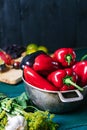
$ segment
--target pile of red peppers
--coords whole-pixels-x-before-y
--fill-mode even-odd
[[[30,54],[27,62],[28,64],[25,63],[23,70],[24,79],[30,84],[41,89],[53,91],[65,91],[75,89],[80,89],[78,90],[83,91],[83,88],[86,84],[87,86],[87,61],[83,59],[80,61],[76,61],[76,54],[74,49],[72,48],[59,48],[61,49],[57,49],[50,57],[50,55],[46,53],[42,53],[34,52],[32,55],[34,58],[31,59],[31,54]],[[31,62],[33,63],[30,63]]]

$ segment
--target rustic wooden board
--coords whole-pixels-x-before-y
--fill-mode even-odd
[[[0,82],[3,82],[9,84],[15,84],[19,83],[22,79],[22,70],[20,69],[10,69],[5,72],[0,73]]]

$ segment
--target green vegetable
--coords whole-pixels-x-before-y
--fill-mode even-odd
[[[33,113],[28,113],[24,115],[26,120],[28,121],[28,126],[29,130],[57,130],[55,129],[59,126],[52,121],[52,120],[54,116],[53,114],[49,115],[49,112],[45,111],[46,112],[41,111],[37,111]]]
[[[4,130],[6,128],[4,128],[7,122],[7,114],[12,115],[10,116],[19,114],[23,116],[24,116],[27,122],[28,128],[28,130],[56,130],[59,125],[53,122],[53,119],[55,115],[53,114],[51,114],[47,111],[41,111],[39,110],[35,107],[31,105],[31,106],[27,103],[29,103],[28,100],[28,99],[25,93],[23,93],[23,94],[15,98],[11,98],[5,97],[7,98],[2,98],[2,100],[0,100],[0,109],[1,107],[0,116],[0,130]],[[31,111],[31,107],[33,111],[32,113]]]
[[[5,111],[3,110],[0,114],[0,130],[4,130],[4,127],[7,123],[7,115]]]

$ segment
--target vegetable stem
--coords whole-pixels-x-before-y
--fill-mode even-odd
[[[65,78],[64,82],[66,83],[64,84],[68,84],[72,85],[78,89],[78,90],[83,91],[83,88],[82,88],[75,83],[69,78]]]
[[[72,56],[71,55],[67,55],[66,58],[66,59],[68,63],[68,65],[70,65],[72,58]]]
[[[87,58],[87,54],[85,55],[81,58],[81,62],[82,61]]]

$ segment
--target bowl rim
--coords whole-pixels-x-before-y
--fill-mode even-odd
[[[25,80],[23,76],[22,75],[22,79],[24,82],[25,83],[31,87],[36,89],[37,90],[44,92],[48,93],[46,92],[51,93],[58,93],[59,92],[64,93],[69,92],[67,93],[72,92],[77,90],[80,91],[77,89],[70,90],[64,91],[53,91],[44,89],[40,89],[40,88],[34,86],[26,81]],[[83,87],[83,88],[87,88],[87,85]],[[84,90],[83,89],[83,91],[84,91]]]

